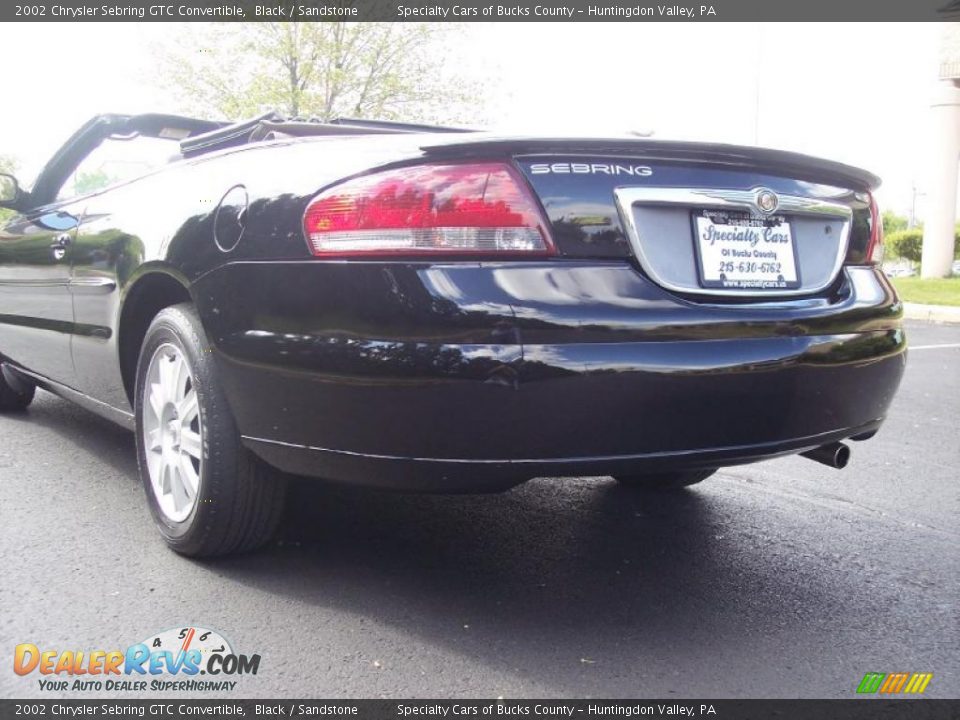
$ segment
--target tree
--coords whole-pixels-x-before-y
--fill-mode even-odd
[[[76,196],[82,195],[102,189],[114,183],[119,179],[112,176],[106,171],[101,168],[97,170],[84,172],[79,172],[74,176],[72,194]]]
[[[922,258],[923,228],[915,228],[895,232],[885,238],[885,247],[892,257],[908,260],[912,263],[920,263]],[[956,223],[955,230],[954,259],[960,259],[960,223]]]
[[[17,162],[13,157],[5,155],[0,155],[0,173],[15,175],[17,167]],[[0,208],[0,223],[2,223],[15,214],[13,211],[5,208]]]
[[[399,23],[287,22],[279,23],[223,23],[187,33],[178,44],[165,50],[166,75],[191,111],[208,117],[245,118],[273,109],[288,117],[314,117],[325,121],[339,116],[416,121],[456,121],[468,114],[474,94],[461,82],[454,82],[444,57],[451,25]]]
[[[919,263],[921,259],[923,233],[922,229],[916,228],[896,231],[885,237],[885,246],[892,256],[898,258],[906,260],[912,263]]]
[[[885,211],[881,214],[883,231],[885,236],[904,230],[908,229],[908,219],[891,211]]]

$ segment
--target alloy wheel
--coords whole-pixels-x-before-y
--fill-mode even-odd
[[[194,380],[183,353],[173,344],[166,343],[158,346],[151,359],[143,387],[142,410],[143,416],[142,437],[150,483],[161,511],[171,522],[183,522],[191,513],[197,504],[202,466],[203,430]]]

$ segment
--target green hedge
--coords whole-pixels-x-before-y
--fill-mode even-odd
[[[885,238],[885,249],[889,256],[918,263],[921,261],[923,233],[921,227],[894,232]],[[960,224],[955,230],[954,257],[960,260]]]
[[[923,233],[922,229],[907,229],[894,232],[885,238],[885,249],[888,254],[893,257],[907,260],[913,262],[920,262],[921,258]]]

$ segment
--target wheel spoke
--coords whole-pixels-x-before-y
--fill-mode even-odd
[[[199,477],[188,455],[181,453],[179,457],[179,475],[182,481],[184,493],[187,499],[192,502],[196,494],[199,483]]]
[[[156,453],[152,452],[147,454],[146,460],[148,472],[151,480],[152,485],[156,491],[162,491],[161,485],[163,465],[163,458],[161,453]]]
[[[179,511],[183,508],[188,505],[189,501],[184,484],[184,479],[182,475],[182,469],[178,454],[169,465],[169,469],[171,484],[171,493],[175,510]]]
[[[198,399],[195,390],[191,389],[189,393],[178,403],[178,414],[181,422],[185,428],[189,427],[193,420],[198,415]]]
[[[150,383],[149,400],[149,406],[153,413],[153,419],[158,424],[162,416],[163,408],[164,404],[163,389],[160,383]]]
[[[180,448],[182,452],[198,460],[202,457],[202,443],[200,434],[193,431],[186,427],[181,431],[180,440]]]
[[[189,371],[186,363],[179,354],[175,356],[173,372],[172,371],[173,392],[172,397],[176,403],[185,396],[187,383],[190,379]]]
[[[149,452],[158,453],[162,450],[162,438],[160,428],[158,427],[146,432],[146,447]]]
[[[171,468],[165,453],[161,459],[159,488],[162,495],[171,495]]]
[[[174,363],[174,358],[167,355],[162,355],[159,361],[158,369],[161,392],[162,399],[166,402],[173,402],[176,400],[174,383],[174,374],[175,370]]]

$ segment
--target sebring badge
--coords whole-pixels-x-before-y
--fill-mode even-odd
[[[771,214],[777,210],[779,204],[779,200],[776,193],[765,188],[757,189],[754,202],[757,208],[762,214]]]
[[[532,175],[547,174],[601,174],[617,176],[626,175],[640,177],[650,177],[654,172],[649,166],[643,165],[600,163],[566,162],[556,162],[554,163],[534,163],[530,165],[530,171]]]

